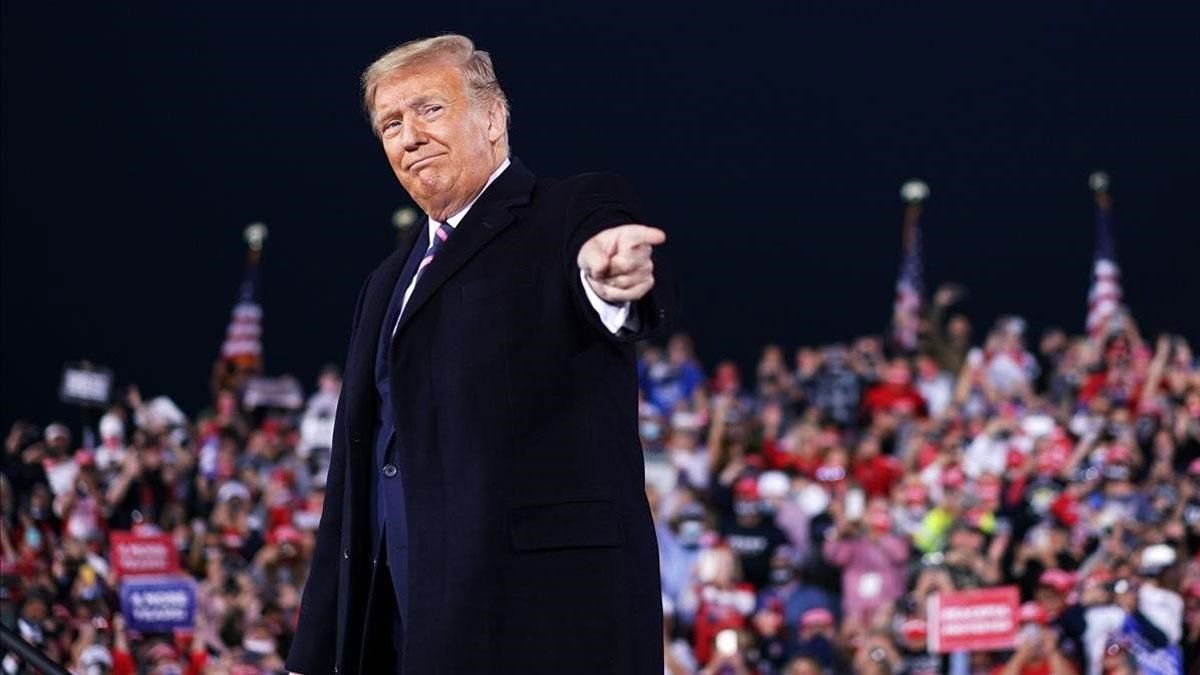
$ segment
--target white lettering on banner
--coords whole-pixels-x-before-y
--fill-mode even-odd
[[[134,617],[139,621],[146,622],[181,622],[186,621],[188,617],[186,608],[177,608],[173,607],[167,608],[141,607],[135,607]]]
[[[942,628],[943,635],[948,636],[970,635],[983,634],[990,634],[1007,630],[1011,627],[1011,623],[1006,621],[997,620],[989,622],[977,622],[947,625]]]
[[[948,636],[957,635],[989,634],[1008,630],[1014,624],[1011,609],[1008,605],[980,605],[961,607],[942,607],[940,618],[943,623],[942,633]]]
[[[163,544],[147,544],[132,542],[125,542],[118,545],[118,551],[124,567],[130,570],[155,569],[168,567],[169,555]]]
[[[764,552],[768,543],[766,538],[761,536],[753,536],[730,534],[727,539],[728,544],[735,552],[743,554],[752,554]]]
[[[176,589],[172,590],[143,590],[130,593],[129,600],[131,612],[135,620],[147,623],[170,622],[186,622],[189,616],[190,596],[187,591]]]
[[[181,606],[185,608],[187,607],[189,596],[185,591],[175,590],[166,590],[158,591],[149,590],[145,591],[136,591],[131,594],[131,601],[135,607],[142,605]]]
[[[106,374],[83,371],[67,371],[64,381],[64,391],[78,398],[97,401],[103,401],[107,399],[110,381]]]
[[[133,610],[133,617],[139,621],[143,621],[147,623],[169,622],[182,622],[187,621],[187,610],[176,608],[149,608],[138,608]]]
[[[966,620],[988,618],[1010,618],[1011,614],[1010,607],[1003,605],[976,605],[978,606],[955,607],[947,607],[942,610],[942,619],[957,620]]]

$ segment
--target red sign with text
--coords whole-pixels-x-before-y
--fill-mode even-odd
[[[1019,626],[1018,614],[1019,592],[1016,586],[997,587],[935,594],[930,597],[928,603],[928,648],[932,653],[945,653],[959,651],[991,651],[1012,649]]]
[[[122,576],[152,575],[169,574],[179,570],[178,555],[172,538],[166,534],[144,535],[137,535],[127,532],[112,532],[110,540],[111,556],[116,572]]]

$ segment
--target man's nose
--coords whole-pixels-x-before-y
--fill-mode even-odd
[[[401,136],[400,140],[405,150],[414,150],[426,142],[427,137],[422,124],[416,120],[402,126]]]

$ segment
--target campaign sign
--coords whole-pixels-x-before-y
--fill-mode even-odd
[[[953,592],[932,594],[928,601],[928,649],[934,653],[945,653],[958,651],[989,651],[1013,649],[1018,627],[1019,590],[1015,585]]]
[[[1170,645],[1160,648],[1156,647],[1144,636],[1132,617],[1128,617],[1116,635],[1117,639],[1134,655],[1139,675],[1180,675],[1184,672],[1182,654],[1179,645]]]
[[[112,532],[110,540],[110,548],[115,569],[120,576],[141,575],[161,575],[180,571],[178,556],[172,537],[164,534],[146,535],[137,535],[127,532]]]
[[[110,401],[113,385],[113,373],[109,368],[97,367],[82,363],[69,363],[64,366],[59,391],[60,400],[67,403],[93,407],[103,407]]]
[[[296,410],[302,407],[304,403],[303,392],[301,385],[294,377],[285,376],[275,378],[263,377],[252,377],[247,383],[242,399],[242,404],[251,409],[266,407],[279,408],[289,410]]]
[[[120,583],[120,606],[130,629],[145,633],[156,633],[171,632],[177,629],[190,629],[194,627],[197,603],[195,582],[189,577],[178,575],[163,577],[127,578]]]

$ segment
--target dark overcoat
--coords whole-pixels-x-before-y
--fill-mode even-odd
[[[582,244],[603,228],[646,221],[627,182],[612,174],[587,174],[559,181],[538,180],[516,159],[479,198],[420,279],[391,345],[390,379],[409,537],[408,589],[403,662],[405,673],[661,673],[663,669],[661,596],[655,537],[644,489],[643,459],[637,429],[637,383],[633,342],[663,330],[674,318],[674,298],[656,253],[655,289],[635,305],[642,328],[616,337],[604,327],[584,292],[575,259]],[[371,644],[362,649],[371,570],[369,482],[374,480],[371,443],[379,407],[373,372],[384,312],[420,225],[366,280],[357,303],[336,422],[325,503],[288,668],[306,674],[371,672]]]

